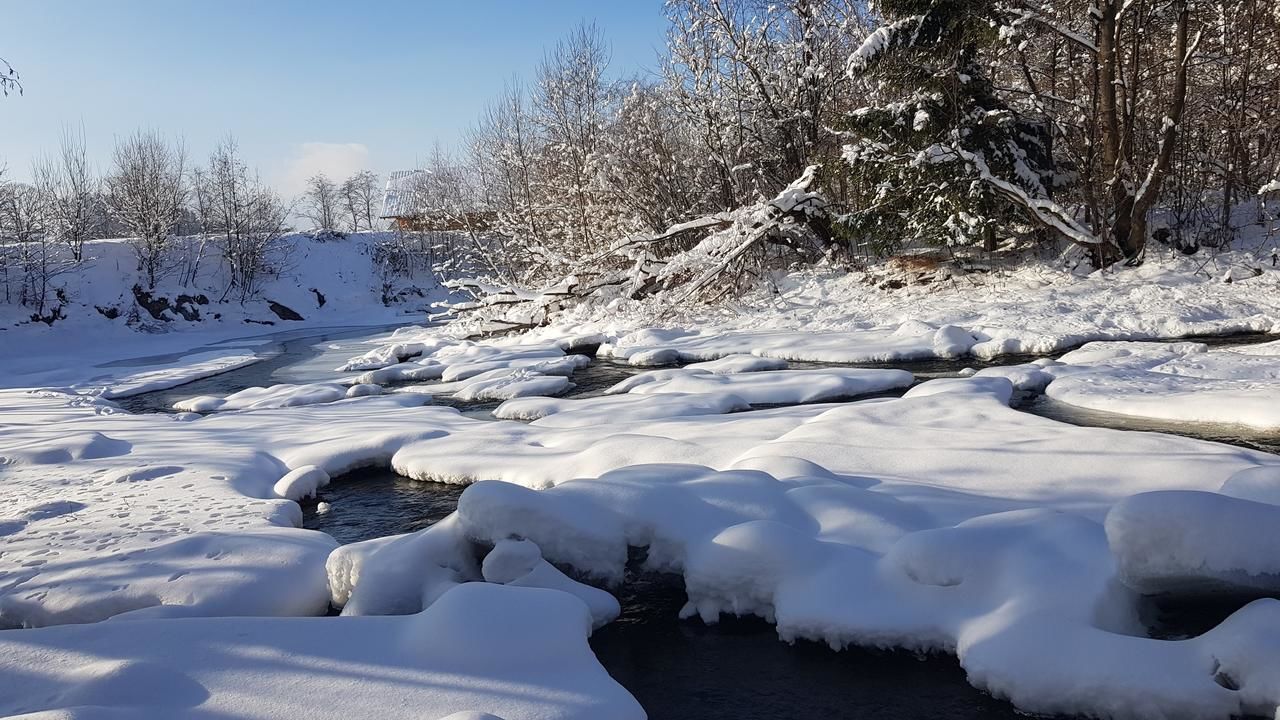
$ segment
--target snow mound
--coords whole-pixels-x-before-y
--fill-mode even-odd
[[[306,465],[290,471],[274,484],[273,490],[276,496],[285,499],[296,501],[306,498],[313,498],[319,488],[327,486],[330,481],[330,476],[324,470],[313,465]]]
[[[562,591],[581,599],[591,613],[593,629],[597,629],[613,621],[620,613],[621,609],[617,600],[607,592],[573,580],[542,558],[541,551],[536,544],[528,540],[504,540],[497,543],[483,561],[482,572],[484,579],[488,582],[524,587],[538,587]]]
[[[671,393],[656,395],[618,395],[576,399],[565,399],[540,397],[516,399],[505,402],[493,411],[494,416],[501,419],[530,420],[541,427],[591,427],[607,423],[640,422],[656,419],[688,416],[721,414],[749,409],[750,404],[733,393],[708,395]]]
[[[554,375],[542,375],[522,369],[517,369],[499,376],[471,382],[453,394],[454,398],[461,401],[500,401],[529,396],[549,396],[561,394],[568,391],[573,385],[566,376]]]
[[[1116,369],[1074,374],[1057,378],[1045,391],[1050,398],[1073,406],[1125,415],[1163,420],[1208,423],[1238,424],[1265,430],[1280,429],[1280,382],[1214,380],[1152,371]]]
[[[175,403],[172,408],[179,411],[205,413],[225,411],[254,410],[291,407],[334,402],[348,397],[348,387],[337,383],[314,383],[302,385],[282,384],[266,387],[252,387],[220,398],[212,396],[200,396]]]
[[[1280,589],[1280,507],[1208,492],[1166,491],[1138,494],[1118,502],[1106,517],[1107,538],[1117,561],[1120,578],[1132,589],[1148,594],[1165,593],[1199,595],[1221,592],[1274,592]]]
[[[0,634],[0,714],[46,713],[44,717],[233,717],[254,720],[292,716],[303,706],[316,719],[374,717],[389,720],[448,717],[568,720],[640,720],[645,714],[636,701],[601,668],[587,644],[592,618],[581,601],[565,592],[473,582],[453,589],[423,613],[402,617],[168,619],[11,631]],[[251,663],[228,639],[251,637],[256,659]]]
[[[782,359],[761,357],[748,354],[731,354],[715,360],[687,365],[686,370],[701,370],[717,374],[731,374],[788,369],[788,362]]]
[[[689,395],[732,395],[752,405],[810,403],[876,393],[909,386],[915,379],[911,373],[902,370],[847,368],[832,368],[820,370],[780,370],[720,375],[704,371],[672,370],[646,381],[638,377],[629,379],[609,389],[608,393],[626,392],[645,395],[675,393]]]

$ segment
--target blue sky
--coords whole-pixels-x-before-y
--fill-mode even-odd
[[[113,140],[142,126],[183,138],[190,154],[201,163],[218,139],[234,133],[250,165],[288,194],[315,169],[338,175],[366,166],[380,173],[412,165],[438,141],[449,147],[513,74],[528,78],[545,50],[582,20],[597,21],[613,48],[612,72],[626,76],[653,66],[665,32],[661,1],[508,0],[360,2],[327,0],[0,0],[0,54],[21,73],[25,95],[0,99],[0,156],[14,178],[27,179],[32,159],[55,149],[64,126],[83,127],[95,165],[106,170]]]

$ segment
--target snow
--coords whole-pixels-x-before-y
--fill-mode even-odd
[[[485,581],[519,587],[537,587],[561,591],[581,599],[591,612],[593,629],[600,628],[616,619],[621,611],[618,601],[607,592],[573,580],[544,560],[537,545],[529,540],[501,540],[485,558],[482,567],[482,574]]]
[[[731,354],[715,360],[689,364],[685,369],[692,371],[705,371],[717,374],[731,374],[762,371],[783,370],[788,369],[788,363],[784,360],[773,358],[769,358],[746,354]]]
[[[598,665],[587,643],[592,618],[583,603],[566,593],[536,588],[471,583],[455,588],[421,614],[399,617],[298,618],[285,621],[257,618],[168,619],[0,632],[0,715],[62,710],[80,717],[232,717],[250,719],[295,716],[302,707],[315,718],[482,718],[481,712],[507,720],[644,718],[642,708]]]
[[[655,395],[635,395],[629,394],[578,399],[547,398],[541,397],[516,399],[505,402],[493,411],[494,416],[501,419],[528,420],[541,427],[589,427],[622,422],[641,422],[654,419],[698,415],[722,414],[750,409],[750,405],[742,398],[731,393],[699,394],[668,393]]]
[[[742,399],[751,405],[809,403],[876,393],[909,386],[915,379],[911,373],[901,370],[846,368],[833,368],[818,370],[782,370],[723,375],[702,371],[681,370],[637,375],[607,390],[609,394],[624,392],[645,395],[674,393],[692,395],[726,395]]]
[[[296,501],[306,498],[313,498],[319,488],[326,486],[330,483],[330,476],[322,469],[312,465],[307,465],[291,470],[278,480],[273,487],[274,494],[281,498]]]
[[[1087,277],[1020,268],[970,287],[874,292],[862,277],[799,273],[781,278],[775,303],[673,315],[675,327],[656,327],[624,302],[607,321],[584,308],[530,334],[482,343],[452,339],[453,327],[407,328],[324,360],[335,375],[188,401],[208,416],[128,415],[103,396],[200,376],[232,358],[257,358],[258,337],[211,349],[230,329],[182,330],[71,356],[116,331],[73,337],[83,318],[59,330],[17,329],[37,347],[31,358],[0,357],[11,390],[0,391],[0,536],[0,714],[65,710],[70,713],[279,717],[304,706],[320,717],[435,717],[482,712],[504,718],[643,717],[640,707],[595,663],[585,639],[621,609],[607,589],[625,581],[631,548],[646,547],[643,568],[682,576],[692,622],[751,614],[773,621],[780,638],[955,653],[972,683],[1029,711],[1128,717],[1274,715],[1280,700],[1280,602],[1256,600],[1201,637],[1175,642],[1148,639],[1138,619],[1139,592],[1254,594],[1274,589],[1280,461],[1265,453],[1166,435],[1070,426],[1009,408],[1014,393],[1045,390],[1057,401],[1131,414],[1275,427],[1278,343],[1231,349],[1127,340],[1230,330],[1275,331],[1280,313],[1275,272],[1225,286],[1153,258],[1146,266]],[[453,515],[421,531],[338,547],[328,535],[301,529],[299,501],[348,470],[372,465],[424,480],[470,483]],[[922,383],[896,398],[751,410],[750,405],[812,403],[909,387],[911,372],[865,368],[786,369],[786,360],[884,361],[1055,351],[1096,339],[1112,340],[1050,359]],[[599,398],[516,397],[564,392],[587,360],[566,350],[601,342],[600,355],[636,364],[702,363],[640,373]],[[504,401],[485,422],[427,402],[423,394]]]
[[[290,407],[321,403],[329,403],[348,397],[349,387],[334,383],[314,383],[305,385],[282,384],[266,387],[254,387],[233,393],[223,398],[211,396],[199,396],[175,403],[173,407],[177,411],[204,413],[223,411]],[[366,392],[361,389],[357,394]]]
[[[544,375],[521,369],[501,376],[471,382],[453,394],[454,399],[465,401],[499,401],[530,396],[540,396],[561,394],[571,388],[572,384],[567,377],[556,375]]]
[[[1117,563],[1120,579],[1129,587],[1146,594],[1173,593],[1183,595],[1272,592],[1280,590],[1280,506],[1226,496],[1217,493],[1189,491],[1167,491],[1138,494],[1118,502],[1106,516],[1106,534]]]
[[[1242,425],[1265,430],[1280,428],[1280,365],[1273,354],[1252,354],[1249,347],[1213,351],[1199,343],[1091,343],[1060,358],[1061,364],[1044,368],[1056,378],[1045,390],[1051,399],[1073,406],[1112,413],[1164,420]]]
[[[260,359],[255,355],[213,353],[209,355],[196,355],[186,358],[187,362],[176,367],[168,367],[142,371],[114,380],[98,394],[107,399],[119,399],[143,393],[166,389],[249,365]]]

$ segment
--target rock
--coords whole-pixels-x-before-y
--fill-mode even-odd
[[[274,301],[268,301],[268,307],[274,314],[282,320],[291,321],[301,321],[305,319],[302,316],[290,308]]]

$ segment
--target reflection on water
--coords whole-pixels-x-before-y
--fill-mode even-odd
[[[1212,441],[1272,453],[1280,454],[1280,433],[1264,431],[1244,426],[1215,423],[1197,423],[1136,417],[1077,407],[1056,401],[1044,395],[1033,395],[1014,406],[1018,409],[1058,421],[1080,426],[1109,428],[1134,431],[1159,432]]]
[[[621,618],[593,634],[590,643],[602,665],[644,706],[650,720],[706,720],[842,718],[904,718],[1009,719],[1024,717],[1011,706],[972,687],[954,657],[939,655],[920,657],[907,652],[850,648],[837,652],[821,644],[803,641],[790,645],[780,641],[773,627],[763,620],[726,617],[711,627],[696,619],[680,620],[677,615],[686,598],[681,581],[671,576],[629,573],[626,584],[617,592],[624,609]]]

